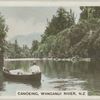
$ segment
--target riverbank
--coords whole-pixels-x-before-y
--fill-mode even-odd
[[[31,61],[36,60],[45,60],[58,61],[72,61],[72,58],[12,58],[14,59],[10,58],[6,58],[8,59],[4,59],[4,61],[28,61],[33,60]],[[91,61],[91,58],[80,58],[79,61],[89,61],[87,62]]]

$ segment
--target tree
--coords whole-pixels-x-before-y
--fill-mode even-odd
[[[81,12],[80,16],[80,20],[86,19],[85,20],[89,19],[88,20],[92,18],[100,18],[100,7],[96,6],[92,7],[94,6],[81,6],[80,8],[82,12]]]
[[[24,57],[30,57],[30,50],[27,45],[22,45],[24,46],[20,49],[22,49],[21,52],[21,56]]]
[[[78,22],[74,24],[74,17],[71,17],[72,15],[74,16],[74,13],[73,15],[71,10],[69,11],[71,12],[67,12],[63,9],[62,8],[58,9],[57,14],[53,16],[53,17],[51,21],[52,22],[48,22],[48,26],[47,26],[42,38],[42,40],[39,46],[38,50],[41,57],[61,57],[59,58],[68,57],[72,57],[78,55],[81,57],[91,57],[96,58],[100,57],[100,27],[99,29],[100,23],[100,7],[94,7],[86,6],[82,7],[84,6],[80,7],[81,11],[80,18]],[[63,22],[64,20],[64,24]],[[70,15],[70,18],[69,16]],[[69,20],[66,20],[67,19]]]
[[[14,58],[20,58],[21,56],[21,49],[18,44],[17,40],[15,40],[14,47],[15,54]]]
[[[20,58],[30,57],[30,50],[27,45],[23,45],[23,47],[20,47],[18,44],[17,40],[15,40],[15,43],[11,43],[7,41],[6,42],[6,47],[5,54],[5,58],[19,58],[22,57]]]
[[[6,25],[4,17],[0,14],[0,66],[3,66],[4,62],[4,56],[5,44],[5,40],[6,34],[8,31],[8,26]]]
[[[72,26],[74,24],[75,24],[74,12],[73,14],[72,10],[68,11],[67,11],[63,8],[59,8],[57,11],[56,15],[53,15],[53,16],[50,22],[47,23],[47,25],[46,29],[44,33],[44,35],[42,35],[42,42],[45,41],[46,38],[51,35],[55,35],[59,33],[61,31]]]
[[[31,55],[34,55],[34,53],[38,48],[39,42],[37,40],[33,40],[31,50]]]

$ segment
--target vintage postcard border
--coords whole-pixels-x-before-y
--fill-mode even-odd
[[[100,2],[93,2],[95,1],[89,2],[82,2],[78,1],[74,2],[73,1],[67,2],[68,1],[64,2],[66,1],[60,1],[56,2],[48,1],[42,2],[42,0],[40,1],[30,1],[32,0],[28,1],[24,0],[26,1],[9,1],[8,3],[8,0],[6,1],[0,1],[0,7],[7,7],[5,6],[10,7],[16,7],[14,6],[18,7],[22,6],[20,7],[41,7],[39,6],[44,7],[46,7],[51,6],[49,7],[53,6],[53,7],[57,6],[55,7],[60,6],[80,6],[78,5],[87,6],[100,6]],[[91,96],[89,97],[70,97],[66,98],[70,100],[71,98],[72,100],[75,99],[79,99],[84,100],[85,99],[89,99],[93,100],[94,99],[99,100],[100,98],[99,96]],[[21,97],[11,96],[5,97],[7,96],[2,97],[1,95],[0,99],[25,99],[23,100],[30,99],[34,99],[32,98],[34,97]],[[43,99],[51,99],[51,98],[54,99],[57,99],[58,100],[57,96],[56,98],[53,98],[52,98],[53,97],[49,98],[46,97],[47,98],[43,97],[45,98],[40,98]],[[63,97],[62,97],[60,99],[59,97],[60,100],[63,99],[67,99]],[[34,98],[35,99],[40,99],[38,96],[38,98]]]

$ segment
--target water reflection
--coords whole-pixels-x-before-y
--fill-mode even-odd
[[[29,84],[34,88],[45,90],[50,90],[48,89],[57,90],[88,90],[90,95],[100,95],[99,93],[100,93],[100,63],[99,61],[87,62],[79,62],[75,63],[63,61],[39,61],[36,63],[40,66],[42,73],[42,78],[41,83],[34,83],[28,82],[30,83],[20,82],[23,84]],[[15,62],[6,62],[6,67],[8,67],[10,69],[16,69],[20,68],[26,71],[27,71],[30,66],[32,62],[33,61],[21,61],[17,62],[19,61]],[[0,81],[1,82],[3,83],[3,81]],[[7,79],[6,81],[8,81]],[[1,84],[0,86],[2,86]],[[2,91],[1,89],[0,91]]]
[[[50,78],[53,79],[53,78],[62,79],[58,81],[53,80],[53,81],[50,82],[56,85],[54,87],[59,89],[60,90],[67,90],[71,89],[71,90],[75,89],[79,90],[77,89],[88,90],[89,92],[89,94],[95,94],[100,95],[99,92],[100,94],[100,76],[99,78],[100,74],[100,63],[99,61],[85,62],[79,62],[75,63],[67,62],[61,62],[45,61],[40,63],[41,66],[41,63],[42,63],[42,66],[43,74],[45,74],[45,76]]]

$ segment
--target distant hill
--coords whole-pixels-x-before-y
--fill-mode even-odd
[[[19,45],[22,46],[24,45],[22,44],[26,44],[28,47],[32,47],[31,46],[33,40],[37,40],[40,41],[41,39],[41,34],[39,33],[31,33],[27,35],[18,35],[9,40],[9,42],[14,43],[15,41],[16,40],[17,40]]]

